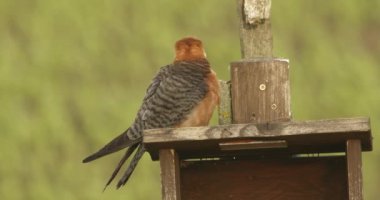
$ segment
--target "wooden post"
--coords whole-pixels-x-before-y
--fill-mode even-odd
[[[172,149],[164,149],[159,151],[160,165],[161,169],[161,173],[162,195],[162,199],[165,200],[179,200],[181,199],[180,188],[180,178],[179,159],[176,151]]]
[[[348,185],[348,194],[349,200],[360,200],[363,198],[362,195],[362,162],[361,155],[362,151],[361,142],[360,140],[347,140],[346,146],[347,168],[348,175],[347,179]]]
[[[271,0],[238,0],[238,14],[240,21],[240,38],[242,58],[247,59],[261,57],[272,57],[272,51],[273,47],[272,40],[272,36],[270,18]]]
[[[289,62],[285,59],[274,59],[272,53],[273,46],[270,19],[271,0],[238,0],[238,13],[240,21],[240,36],[242,57],[243,61],[231,62],[232,108],[233,123],[258,123],[278,121],[289,121],[291,117],[290,106],[289,67]]]

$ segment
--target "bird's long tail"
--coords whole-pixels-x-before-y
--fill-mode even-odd
[[[127,134],[130,129],[127,129],[127,130],[115,138],[98,151],[84,159],[82,162],[85,163],[92,161],[104,156],[115,152],[125,148],[136,144],[141,142],[142,141],[142,137],[140,137],[136,139],[130,139]]]
[[[112,174],[105,186],[103,190],[104,191],[107,187],[114,179],[120,170],[122,166],[135,150],[139,145],[139,143],[135,144],[128,148],[128,149],[122,158]]]
[[[140,144],[139,148],[138,148],[136,153],[135,154],[128,167],[128,168],[122,177],[119,181],[117,185],[117,188],[119,188],[124,185],[125,185],[128,180],[133,172],[137,165],[137,164],[142,157],[145,151],[143,144]]]
[[[120,170],[122,166],[126,161],[132,154],[136,150],[137,146],[138,148],[125,173],[119,182],[117,188],[125,184],[134,170],[138,162],[141,158],[145,150],[142,143],[141,127],[138,123],[134,123],[131,127],[111,141],[98,151],[84,159],[82,163],[86,163],[97,159],[125,148],[129,147],[112,174],[105,186],[104,191],[108,185],[112,182]],[[129,138],[129,135],[136,136],[133,139]]]

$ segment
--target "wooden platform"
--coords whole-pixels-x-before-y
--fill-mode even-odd
[[[235,156],[238,151],[240,156],[262,155],[266,153],[271,154],[273,153],[288,154],[336,152],[346,152],[346,141],[350,139],[360,139],[363,151],[372,151],[372,139],[369,118],[360,117],[356,118],[337,119],[323,120],[280,122],[260,124],[235,124],[210,127],[197,127],[174,129],[158,129],[146,130],[144,133],[144,144],[147,150],[151,155],[153,160],[158,159],[158,151],[161,149],[175,149],[181,159],[192,158]]]

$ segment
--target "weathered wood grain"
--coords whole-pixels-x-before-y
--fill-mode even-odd
[[[362,163],[361,152],[362,150],[361,145],[361,141],[359,140],[347,140],[347,147],[346,154],[347,160],[348,182],[348,192],[349,200],[361,200],[363,199],[362,190],[362,184],[363,186],[362,179]]]
[[[352,136],[356,135],[361,137],[366,136],[367,142],[371,141],[370,134],[369,118],[362,117],[356,118],[344,118],[340,119],[318,120],[282,122],[267,123],[261,124],[235,124],[205,127],[193,127],[173,129],[172,128],[162,129],[152,129],[144,131],[144,144],[147,146],[154,143],[171,142],[198,141],[209,140],[232,139],[245,139],[249,138],[256,139],[266,139],[277,138],[281,136],[291,136],[294,138],[304,135],[312,136],[313,135],[327,136],[334,134],[347,133]]]
[[[290,101],[289,67],[289,61],[285,59],[256,59],[252,60],[247,60],[231,63],[231,79],[232,109],[233,123],[257,123],[277,121],[287,121],[291,120]]]
[[[257,141],[264,141],[283,140],[287,142],[288,148],[292,153],[303,152],[345,152],[346,139],[360,139],[364,151],[372,150],[372,140],[371,131],[368,118],[347,118],[345,119],[339,119],[321,120],[281,122],[258,124],[236,124],[207,127],[194,127],[174,129],[153,129],[144,131],[144,145],[151,154],[153,158],[157,158],[157,153],[159,149],[168,148],[173,148],[180,152],[186,152],[187,157],[189,154],[198,155],[207,155],[208,152],[214,155],[220,153],[219,143],[246,140]],[[182,153],[179,154],[182,158]]]
[[[346,175],[346,167],[344,155],[339,157],[290,158],[270,159],[262,159],[203,161],[194,162],[186,161],[182,161],[181,174],[181,187],[183,200],[234,200],[238,199],[245,200],[251,199],[258,200],[278,199],[285,200],[319,200],[324,199],[347,200]]]
[[[260,57],[272,57],[273,42],[271,29],[270,14],[270,10],[271,0],[238,0],[237,9],[239,18],[240,26],[240,36],[241,52],[243,59],[248,59]]]
[[[245,0],[243,5],[244,9],[244,21],[245,23],[254,25],[262,22],[262,20],[269,19],[270,17],[271,1],[269,0]]]
[[[179,159],[177,154],[175,150],[171,149],[163,149],[159,151],[160,164],[161,170],[162,195],[162,199],[165,200],[179,200],[181,199],[180,188],[180,176]]]

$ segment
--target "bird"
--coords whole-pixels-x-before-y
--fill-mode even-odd
[[[83,160],[84,164],[120,150],[127,148],[124,155],[119,162],[105,186],[103,191],[107,188],[117,175],[123,165],[134,152],[136,151],[125,172],[117,184],[116,188],[118,189],[126,184],[141,158],[146,150],[142,143],[143,135],[143,131],[147,129],[207,126],[212,116],[214,109],[219,105],[220,97],[220,86],[216,74],[211,68],[206,56],[202,41],[194,37],[186,37],[179,40],[175,43],[175,57],[173,62],[165,66],[161,67],[149,86],[143,99],[142,104],[138,111],[134,121],[129,128],[116,137],[99,150]]]

